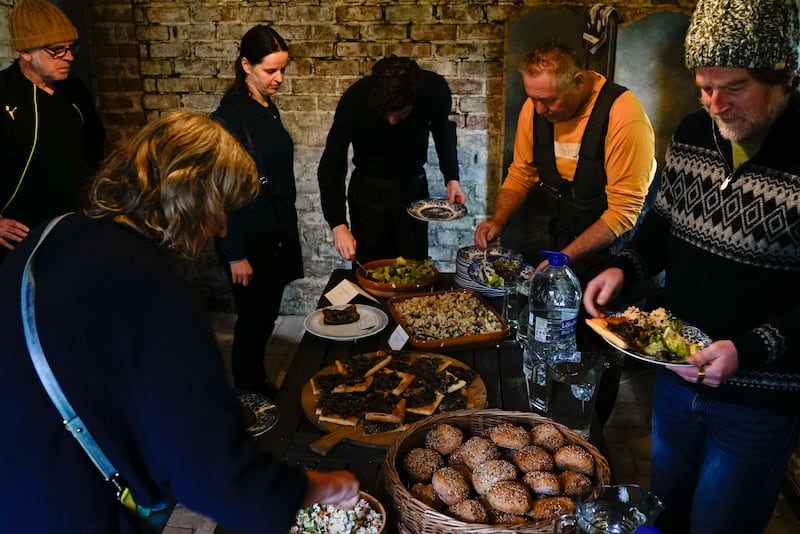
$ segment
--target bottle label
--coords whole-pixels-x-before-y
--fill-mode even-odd
[[[536,341],[544,343],[548,341],[548,326],[549,322],[547,318],[541,317],[535,317],[534,330],[534,337]]]
[[[577,316],[562,321],[561,323],[560,334],[561,339],[572,337],[576,334],[577,328]],[[567,316],[572,314],[564,313],[563,316]]]

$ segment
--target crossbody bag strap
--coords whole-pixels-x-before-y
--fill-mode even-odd
[[[21,289],[21,309],[23,329],[30,356],[41,383],[60,414],[64,425],[78,442],[108,483],[109,481],[117,488],[118,498],[124,489],[120,481],[118,472],[103,452],[81,419],[75,412],[62,390],[50,367],[40,342],[35,319],[35,294],[34,261],[38,250],[54,227],[70,214],[66,214],[52,220],[45,228],[32,252],[28,258],[23,271]]]

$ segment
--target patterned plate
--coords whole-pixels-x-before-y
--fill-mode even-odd
[[[659,365],[688,366],[692,366],[692,364],[680,361],[670,360],[661,355],[648,355],[646,353],[620,347],[611,340],[605,337],[602,337],[607,343],[616,349],[636,359]],[[688,324],[684,322],[682,327],[681,334],[689,343],[696,343],[702,348],[704,348],[713,342],[710,336],[694,325]],[[620,312],[610,314],[610,316],[617,316],[623,314]]]
[[[253,436],[258,436],[268,431],[278,422],[279,414],[277,407],[272,401],[257,393],[249,392],[239,394],[239,400],[243,407],[250,410],[255,416],[256,422],[245,429]]]
[[[467,213],[467,208],[462,204],[456,203],[450,204],[446,198],[435,198],[415,201],[407,206],[407,212],[412,216],[420,220],[431,222],[439,222],[456,220],[464,217]]]

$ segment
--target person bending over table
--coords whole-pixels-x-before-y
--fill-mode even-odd
[[[465,203],[465,195],[460,187],[455,124],[449,120],[452,93],[442,75],[420,68],[413,59],[391,56],[378,61],[373,67],[371,75],[357,81],[347,89],[339,101],[318,169],[318,176],[323,214],[332,231],[335,249],[343,259],[363,262],[400,256],[419,259],[428,257],[427,223],[414,218],[405,211],[408,204],[428,197],[428,183],[424,166],[427,161],[428,139],[432,134],[450,203]],[[353,172],[345,195],[348,147],[353,144]],[[345,205],[349,205],[350,226],[347,222]]]

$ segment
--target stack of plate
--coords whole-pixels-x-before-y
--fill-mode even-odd
[[[470,246],[459,249],[457,253],[454,283],[456,287],[464,288],[473,290],[486,297],[490,298],[503,296],[505,290],[501,288],[491,288],[472,280],[468,271],[471,264],[475,261],[484,257],[484,251],[476,246]],[[500,247],[490,247],[487,252],[488,258],[504,256],[513,259],[522,260],[522,255],[521,253]]]

